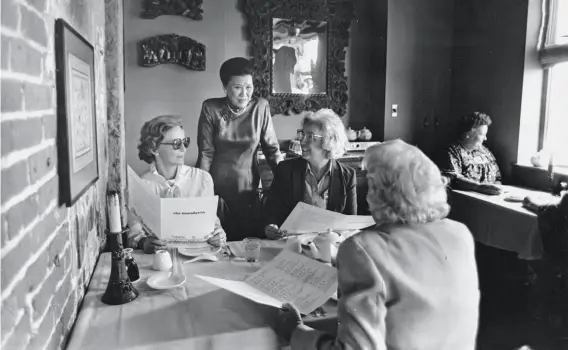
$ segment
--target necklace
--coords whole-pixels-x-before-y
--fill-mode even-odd
[[[237,108],[236,110],[232,108],[232,107],[228,101],[227,102],[226,104],[229,109],[234,115],[238,116],[240,115],[245,111],[246,107],[242,108],[243,109],[239,109]]]

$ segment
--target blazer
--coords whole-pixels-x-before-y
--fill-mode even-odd
[[[465,225],[448,219],[443,219],[431,223],[421,224],[382,226],[363,231],[347,239],[340,245],[337,257],[339,298],[338,303],[338,330],[335,336],[327,335],[303,325],[297,327],[292,336],[291,345],[292,350],[303,349],[435,350],[474,350],[476,342],[479,300],[480,296],[472,235]]]
[[[300,157],[280,162],[277,167],[274,176],[268,195],[265,209],[267,220],[266,224],[275,224],[280,226],[295,207],[298,202],[302,201],[305,190],[305,178],[308,162],[304,159]],[[350,215],[357,214],[356,181],[355,170],[332,159],[331,162],[331,173],[329,193],[327,205],[328,210]]]

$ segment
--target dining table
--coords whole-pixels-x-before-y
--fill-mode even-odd
[[[141,251],[134,251],[133,256],[139,268],[141,278],[132,284],[140,294],[134,301],[120,305],[108,305],[100,301],[109,281],[111,269],[111,253],[101,253],[88,288],[67,346],[68,350],[103,349],[238,349],[286,349],[288,345],[279,338],[274,330],[279,312],[277,308],[257,303],[200,279],[195,275],[241,281],[271,260],[285,247],[285,241],[262,240],[259,259],[255,262],[248,262],[241,258],[217,253],[218,261],[204,261],[185,263],[189,258],[179,257],[186,280],[180,287],[164,290],[155,290],[147,284],[148,278],[159,272],[152,269],[153,254],[145,254]],[[322,331],[333,331],[337,324],[337,302],[331,299],[322,306],[323,312],[318,316],[310,315],[304,316],[304,323]]]
[[[451,206],[450,218],[463,223],[468,227],[476,241],[487,246],[515,253],[520,260],[537,260],[543,257],[543,247],[538,225],[537,214],[523,206],[522,200],[527,197],[543,202],[558,200],[553,195],[545,192],[525,188],[503,185],[500,195],[488,195],[472,191],[467,191],[452,189],[449,196],[449,202]]]

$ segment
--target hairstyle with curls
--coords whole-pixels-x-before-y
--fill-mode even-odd
[[[232,77],[236,76],[253,75],[253,66],[249,60],[245,58],[241,57],[235,57],[226,61],[221,65],[220,72],[220,78],[224,87],[228,84]]]
[[[383,224],[402,223],[406,224],[430,222],[444,218],[448,215],[450,208],[447,202],[446,181],[438,168],[421,150],[398,139],[385,142],[371,147],[366,150],[362,166],[367,170],[367,176],[369,187],[367,198],[372,215],[377,224]]]
[[[323,137],[322,143],[322,147],[325,152],[326,159],[336,159],[344,155],[348,141],[343,122],[333,110],[329,109],[321,109],[315,112],[309,112],[305,114],[302,122],[302,126],[308,125],[312,125],[319,129]]]
[[[460,136],[464,135],[473,129],[485,125],[489,126],[492,124],[492,120],[488,114],[481,112],[473,112],[461,118],[459,125],[459,129],[458,131]]]
[[[138,146],[139,158],[149,164],[153,163],[155,159],[154,153],[157,149],[159,145],[163,140],[164,134],[174,127],[183,127],[182,117],[175,115],[160,115],[144,123],[141,129],[141,133]]]

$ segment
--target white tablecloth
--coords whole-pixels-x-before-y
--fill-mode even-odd
[[[109,280],[111,256],[109,252],[101,255],[77,319],[69,344],[68,349],[227,349],[259,349],[266,350],[283,348],[278,343],[276,334],[272,330],[278,311],[274,308],[258,304],[210,284],[196,277],[196,274],[234,280],[243,280],[261,267],[263,263],[271,260],[283,248],[283,242],[275,241],[263,241],[260,262],[248,263],[241,260],[223,258],[217,262],[199,262],[182,265],[186,276],[185,285],[169,290],[153,290],[145,283],[152,274],[158,273],[151,269],[153,255],[135,252],[134,257],[140,269],[141,279],[133,284],[140,293],[137,299],[127,304],[115,306],[103,304],[101,300]],[[334,302],[330,302],[324,306],[329,316],[324,319],[308,319],[307,324],[334,322],[335,310]]]
[[[475,192],[455,190],[451,190],[450,201],[451,207],[450,218],[465,223],[474,236],[475,240],[488,246],[517,253],[520,259],[530,260],[541,259],[543,252],[542,242],[538,228],[537,215],[522,207],[522,203],[506,202],[505,198],[510,195],[527,196],[552,196],[542,192],[508,186],[504,186],[506,192],[500,195],[494,196],[486,195]]]

